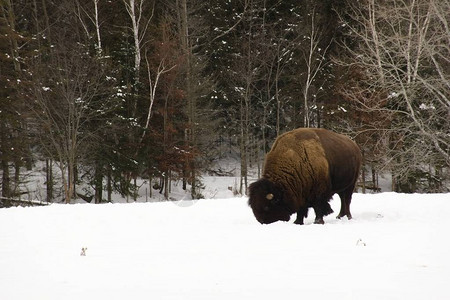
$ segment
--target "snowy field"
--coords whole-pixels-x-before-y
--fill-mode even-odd
[[[355,194],[352,206],[353,220],[335,220],[341,202],[335,197],[331,203],[335,213],[325,218],[326,225],[312,225],[314,214],[312,210],[304,226],[295,225],[291,222],[260,225],[254,218],[245,198],[236,198],[173,202],[93,205],[89,204],[61,205],[56,204],[46,207],[0,209],[0,298],[5,300],[22,299],[68,300],[133,299],[281,299],[450,299],[450,194],[432,195],[383,193],[375,195]],[[87,247],[86,256],[80,256],[82,247]]]

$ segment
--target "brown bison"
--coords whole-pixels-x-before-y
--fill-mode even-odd
[[[303,219],[307,216],[308,208],[313,207],[316,216],[315,223],[324,224],[323,217],[333,212],[329,204],[332,195],[336,193],[341,197],[341,209],[338,218],[346,216],[351,220],[350,206],[352,194],[357,180],[362,159],[359,147],[346,136],[323,129],[300,128],[284,134],[278,137],[266,157],[262,178],[249,186],[249,204],[257,220],[263,224],[267,224],[278,221],[289,221],[292,214],[297,213],[296,224],[303,224]]]

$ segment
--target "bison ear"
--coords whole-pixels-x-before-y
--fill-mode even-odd
[[[275,196],[271,193],[270,193],[266,195],[266,199],[268,200],[272,200],[274,197]]]

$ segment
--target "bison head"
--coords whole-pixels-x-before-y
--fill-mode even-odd
[[[263,178],[249,185],[249,206],[251,207],[256,218],[261,224],[269,224],[278,221],[289,221],[291,213],[283,198],[283,193],[281,188],[277,187],[274,183],[267,179]]]

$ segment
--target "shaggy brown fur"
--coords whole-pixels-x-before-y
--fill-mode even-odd
[[[288,221],[292,213],[297,213],[296,224],[303,224],[303,220],[307,215],[308,208],[313,206],[316,216],[315,222],[323,224],[323,217],[333,212],[328,202],[334,193],[338,193],[341,199],[341,210],[337,218],[346,216],[351,220],[350,206],[351,198],[358,175],[361,162],[361,154],[358,146],[347,137],[324,129],[317,129],[299,128],[279,136],[266,157],[262,178],[249,186],[249,203],[257,220],[261,223],[268,224],[279,220]]]

